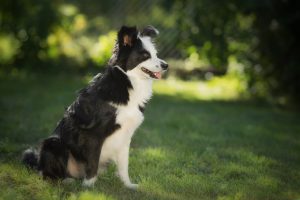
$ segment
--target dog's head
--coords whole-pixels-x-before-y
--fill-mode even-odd
[[[163,60],[157,57],[157,51],[154,44],[152,40],[160,32],[152,26],[148,26],[144,28],[140,33],[136,27],[131,27],[123,26],[118,33],[118,38],[115,47],[113,55],[109,62],[110,65],[117,65],[125,71],[135,72],[146,78],[158,79],[161,78],[162,72],[168,69],[168,64]]]

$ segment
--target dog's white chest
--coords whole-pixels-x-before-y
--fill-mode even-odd
[[[104,163],[108,161],[109,160],[115,160],[117,155],[118,155],[119,151],[122,151],[122,147],[123,148],[130,145],[130,142],[135,130],[138,128],[143,121],[144,118],[142,113],[137,109],[139,108],[134,109],[132,108],[120,108],[122,109],[118,110],[117,122],[121,127],[121,128],[117,130],[110,136],[105,140],[103,145],[100,157],[100,163]]]
[[[113,134],[106,138],[102,147],[100,158],[100,164],[111,160],[115,161],[116,157],[124,148],[129,147],[131,139],[133,135],[135,130],[140,126],[144,119],[143,113],[139,110],[139,106],[144,106],[145,101],[149,100],[152,94],[152,88],[150,83],[137,82],[137,80],[131,80],[133,86],[133,90],[130,90],[129,95],[130,95],[128,105],[112,105],[117,108],[116,117],[116,121],[121,127],[120,129],[116,130]]]

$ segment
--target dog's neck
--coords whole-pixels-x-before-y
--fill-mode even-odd
[[[117,68],[123,73],[127,76],[131,83],[133,88],[133,92],[132,90],[131,93],[134,93],[139,96],[142,101],[147,101],[151,98],[152,94],[152,87],[153,79],[149,78],[150,77],[145,76],[144,72],[137,68],[133,69],[134,70],[125,71],[119,66],[113,66]]]
[[[142,71],[138,69],[134,69],[132,70],[126,72],[126,73],[133,87],[133,91],[134,91],[140,96],[142,101],[147,101],[151,98],[152,94],[152,86],[153,80],[150,78],[146,77]]]

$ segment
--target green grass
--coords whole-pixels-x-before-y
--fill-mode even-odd
[[[35,171],[29,171],[20,164],[21,152],[27,147],[37,145],[40,141],[51,133],[56,123],[61,117],[65,107],[69,105],[75,97],[75,91],[86,85],[86,79],[79,76],[58,75],[54,76],[26,74],[18,77],[1,75],[0,86],[0,199],[143,199],[250,199],[267,200],[300,199],[300,114],[295,112],[280,110],[267,105],[261,105],[245,101],[238,101],[232,91],[222,99],[220,93],[214,95],[201,93],[201,83],[184,83],[173,81],[165,81],[157,82],[155,86],[155,95],[146,109],[144,122],[133,137],[130,159],[130,174],[132,181],[140,184],[140,188],[136,191],[127,190],[114,174],[115,167],[111,166],[108,171],[98,179],[94,188],[87,189],[82,187],[80,181],[70,184],[54,183],[42,180]],[[205,86],[209,94],[210,86]]]

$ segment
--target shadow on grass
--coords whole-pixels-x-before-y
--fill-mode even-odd
[[[61,117],[65,108],[75,99],[75,92],[86,84],[81,77],[71,77],[61,76],[53,77],[43,76],[19,80],[9,79],[0,80],[0,91],[2,95],[0,99],[0,162],[0,181],[1,193],[12,199],[16,197],[28,197],[56,199],[66,198],[77,199],[193,199],[294,199],[299,197],[300,179],[300,161],[299,126],[300,118],[299,114],[277,109],[267,105],[240,101],[203,101],[183,96],[177,96],[155,95],[146,110],[144,123],[138,130],[133,140],[130,161],[130,173],[134,182],[138,182],[141,186],[138,191],[131,191],[123,187],[120,181],[114,174],[114,167],[110,167],[107,173],[101,175],[95,187],[91,189],[86,189],[81,187],[80,181],[67,185],[50,183],[42,180],[33,172],[29,172],[18,162],[22,151],[30,145],[35,145],[52,132],[56,123]],[[7,189],[9,193],[3,193]]]

